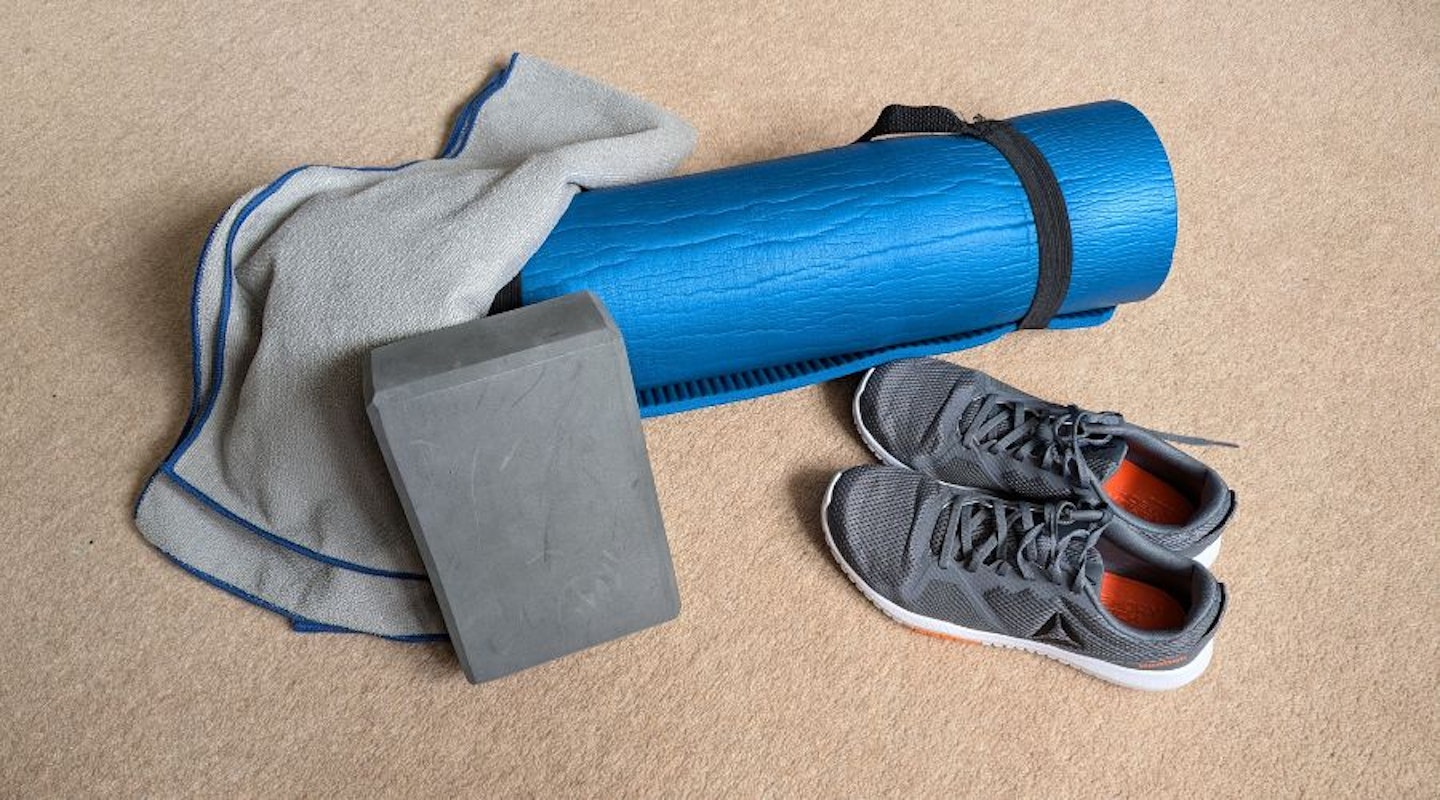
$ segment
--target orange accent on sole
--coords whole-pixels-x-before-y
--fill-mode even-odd
[[[1128,460],[1123,460],[1117,470],[1104,484],[1104,489],[1111,499],[1127,511],[1150,522],[1161,524],[1178,525],[1187,522],[1194,514],[1194,504],[1177,489],[1151,473]]]
[[[1100,583],[1100,601],[1117,619],[1132,627],[1147,630],[1173,630],[1183,626],[1185,619],[1185,610],[1177,599],[1157,587],[1113,573],[1105,572]]]

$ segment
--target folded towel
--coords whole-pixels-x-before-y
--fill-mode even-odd
[[[241,197],[216,224],[199,260],[192,303],[193,397],[181,439],[143,490],[135,511],[138,528],[162,552],[211,583],[290,618],[300,630],[358,630],[395,638],[443,636],[443,622],[365,416],[360,385],[360,356],[375,346],[484,315],[496,293],[538,249],[579,188],[624,184],[667,176],[693,148],[694,133],[684,122],[654,105],[536,59],[516,56],[464,107],[441,156],[390,168],[300,167]]]

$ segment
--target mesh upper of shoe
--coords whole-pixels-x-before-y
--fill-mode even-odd
[[[1142,635],[1104,617],[1095,594],[1040,578],[1025,578],[1015,571],[982,567],[972,572],[955,565],[943,571],[936,569],[949,514],[955,513],[962,494],[919,474],[895,468],[872,466],[849,469],[837,480],[827,512],[832,537],[844,561],[871,589],[915,613],[966,627],[1044,641],[1112,662],[1139,665],[1192,657],[1207,639],[1221,610],[1218,585],[1206,571],[1199,580],[1200,591],[1190,601],[1199,608],[1183,629],[1161,636]],[[1069,555],[1096,569],[1086,571],[1092,583],[1100,574],[1098,555],[1092,550],[1082,554],[1072,550]],[[930,511],[917,516],[936,521],[931,530],[915,530],[918,507]],[[912,547],[912,536],[923,536],[928,547]],[[909,593],[898,591],[902,583],[912,587]]]
[[[960,444],[962,432],[976,422],[984,396],[990,392],[1017,398],[1036,407],[1064,414],[1065,408],[1028,395],[975,370],[937,359],[898,359],[873,371],[858,401],[861,422],[882,448],[903,463],[945,482],[1039,500],[1073,498],[1095,493],[1071,476],[1007,454]],[[1230,510],[1228,490],[1218,496],[1221,500],[1182,526],[1151,525],[1137,520],[1135,527],[1153,541],[1173,553],[1197,551],[1213,541]],[[1091,472],[1102,482],[1115,472],[1128,451],[1123,437],[1113,437],[1109,443],[1084,446],[1080,452]],[[991,426],[990,442],[1013,431],[1013,421],[1000,414]]]
[[[905,560],[918,496],[927,482],[925,477],[913,472],[853,469],[844,472],[833,487],[830,503],[826,511],[833,539],[847,562],[864,574],[866,582],[888,596],[904,580],[909,566]]]
[[[969,395],[973,387],[972,380],[977,373],[937,359],[904,359],[884,364],[873,371],[859,400],[860,411],[867,427],[893,456],[907,463],[934,445],[929,436],[941,410],[954,394]]]

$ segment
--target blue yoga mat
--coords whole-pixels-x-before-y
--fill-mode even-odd
[[[956,136],[922,136],[878,140],[738,167],[636,185],[581,193],[521,274],[521,302],[530,304],[586,288],[604,299],[624,336],[644,414],[658,415],[762,395],[846,374],[896,357],[954,351],[988,342],[1014,329],[1030,306],[1038,277],[1037,235],[1029,201],[1014,170],[997,149],[984,141]],[[1072,232],[1073,264],[1068,294],[1050,328],[1080,327],[1104,322],[1118,304],[1144,299],[1161,287],[1171,264],[1177,221],[1173,180],[1162,144],[1146,117],[1127,103],[1109,101],[1025,115],[1009,121],[1044,154],[1064,194]]]

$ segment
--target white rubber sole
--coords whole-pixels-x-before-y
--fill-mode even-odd
[[[1077,654],[1048,644],[965,627],[914,613],[903,608],[876,592],[855,573],[839,552],[828,523],[828,512],[834,488],[841,474],[837,473],[828,486],[822,503],[821,520],[827,544],[834,559],[848,578],[870,602],[892,619],[908,627],[927,633],[995,647],[1010,648],[1048,657],[1105,681],[1129,688],[1150,691],[1161,691],[1179,688],[1197,679],[1207,668],[1212,658],[1214,641],[1208,642],[1193,660],[1177,668],[1166,670],[1143,670],[1119,666],[1102,660]]]
[[[1223,535],[1218,537],[1209,545],[1193,557],[1194,561],[1210,570],[1218,556],[1223,538]]]
[[[913,471],[915,470],[885,450],[864,424],[860,410],[860,400],[875,368],[865,371],[852,399],[852,414],[855,427],[862,441],[870,452],[884,464]],[[1194,561],[1209,569],[1218,558],[1223,535],[1193,557]],[[968,488],[937,479],[939,483],[957,488]]]

